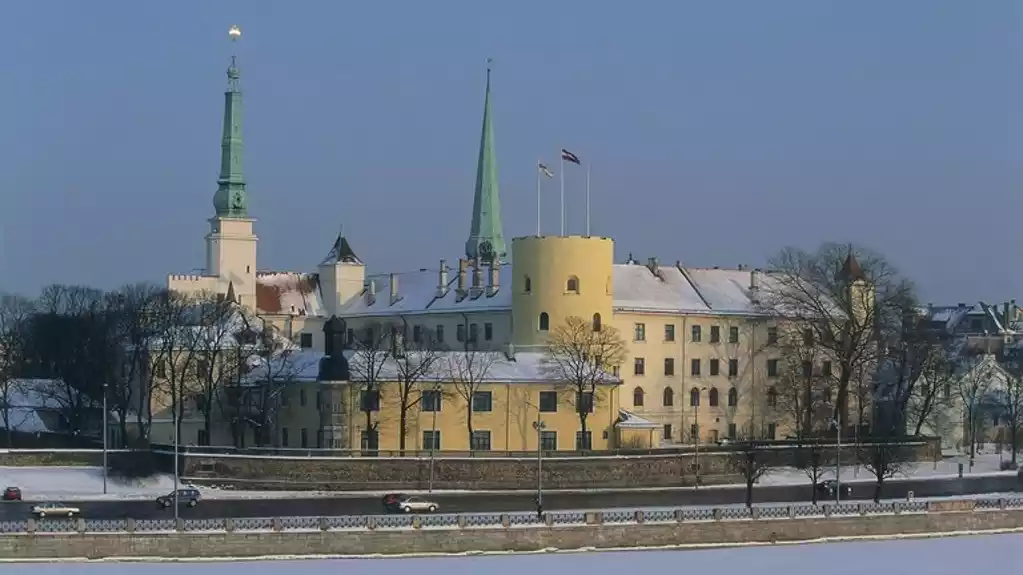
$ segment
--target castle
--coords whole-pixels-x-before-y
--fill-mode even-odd
[[[552,383],[536,367],[550,331],[572,316],[619,329],[627,344],[627,357],[606,400],[593,419],[594,439],[577,437],[575,447],[608,448],[630,433],[649,446],[701,440],[709,442],[740,435],[780,439],[787,425],[772,389],[783,368],[770,346],[777,340],[777,327],[758,308],[758,294],[769,275],[751,268],[690,268],[678,262],[667,266],[654,259],[616,263],[612,238],[581,236],[524,236],[505,241],[501,218],[490,75],[487,71],[482,131],[470,229],[462,256],[413,272],[368,274],[350,239],[340,232],[315,272],[266,272],[258,270],[255,220],[249,212],[243,167],[242,98],[239,72],[232,58],[225,96],[221,167],[207,241],[205,274],[169,276],[170,290],[229,294],[306,350],[324,351],[324,325],[331,317],[343,318],[350,340],[375,324],[396,322],[430,331],[438,342],[456,350],[467,340],[502,357],[494,369],[494,392],[504,394],[503,414],[477,420],[478,431],[488,427],[486,441],[469,438],[441,442],[440,435],[460,434],[466,423],[462,420],[438,423],[437,418],[454,417],[438,407],[427,412],[425,394],[407,436],[408,449],[536,449],[538,441],[557,449],[573,449],[571,440],[549,440],[529,428],[529,423],[550,411],[535,408]],[[352,400],[323,400],[324,404],[344,403],[347,417],[322,418],[317,394],[317,408],[280,425],[275,443],[288,447],[355,447],[366,430]],[[556,426],[568,437],[580,424],[570,411]],[[540,386],[519,396],[503,388],[516,384]],[[398,438],[380,437],[381,449],[398,449]],[[851,254],[846,269],[853,276],[858,266]],[[813,368],[831,370],[827,361]],[[217,441],[200,435],[198,443]]]

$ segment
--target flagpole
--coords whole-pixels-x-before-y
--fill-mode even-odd
[[[560,212],[561,218],[561,236],[565,236],[565,186],[564,179],[565,163],[564,154],[559,150],[559,155],[561,158],[561,169],[559,170],[560,182]]]
[[[536,233],[537,237],[541,236],[541,178],[540,161],[538,158],[536,168],[536,199],[537,203],[536,208]]]
[[[585,229],[587,238],[590,236],[590,165],[588,161],[587,165],[586,182],[586,227]]]

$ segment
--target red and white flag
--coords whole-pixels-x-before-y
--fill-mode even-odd
[[[565,161],[579,165],[581,165],[581,162],[577,155],[563,148],[561,151],[561,155],[562,161]]]

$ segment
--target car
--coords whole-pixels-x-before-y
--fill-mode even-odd
[[[31,513],[41,519],[50,516],[71,518],[81,514],[80,508],[63,503],[51,502],[34,505],[32,509]]]
[[[22,501],[22,493],[19,487],[13,486],[9,486],[4,489],[2,496],[2,500],[7,501]]]
[[[194,488],[182,488],[177,490],[177,499],[179,505],[186,505],[189,507],[195,507],[201,498],[199,491]],[[173,506],[175,498],[175,492],[160,496],[156,500],[157,504],[165,508]]]
[[[439,507],[437,503],[420,497],[410,496],[402,494],[390,494],[384,498],[385,509],[390,512],[417,513],[426,512],[435,513]]]
[[[834,497],[839,484],[834,479],[830,479],[816,483],[815,488],[819,495],[830,497]],[[846,483],[842,483],[840,487],[842,497],[848,497],[852,495],[852,487]]]

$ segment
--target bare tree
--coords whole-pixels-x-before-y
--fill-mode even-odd
[[[197,359],[195,363],[196,379],[194,393],[198,409],[204,417],[205,442],[209,442],[213,436],[214,419],[220,404],[219,397],[225,393],[228,387],[237,382],[240,376],[241,365],[239,353],[241,342],[240,336],[246,327],[242,310],[236,303],[214,294],[205,293],[200,295],[197,301],[199,323],[196,346]]]
[[[470,450],[473,450],[473,444],[474,428],[473,423],[474,401],[487,379],[496,360],[496,353],[477,350],[476,343],[466,336],[461,350],[444,353],[447,361],[445,366],[448,378],[451,382],[455,393],[464,401],[466,412],[466,423]]]
[[[155,398],[161,409],[167,401],[178,442],[182,441],[182,421],[185,415],[187,398],[191,397],[196,387],[196,367],[203,341],[199,301],[194,295],[165,290],[155,298],[150,307],[154,331],[149,347],[150,359],[148,363],[153,372],[151,379],[153,386],[149,391],[150,397]]]
[[[832,363],[822,349],[814,343],[815,331],[811,328],[799,329],[800,325],[791,325],[779,334],[777,346],[781,362],[778,377],[775,383],[775,407],[792,421],[793,433],[800,445],[806,440],[819,435],[821,415],[832,395]]]
[[[387,364],[392,357],[399,339],[397,331],[382,323],[372,323],[363,327],[350,344],[352,351],[349,366],[353,379],[360,384],[359,397],[359,409],[363,412],[365,421],[361,448],[369,454],[376,454],[379,449],[379,416],[381,401],[381,377]]]
[[[925,425],[932,420],[936,410],[941,408],[942,401],[948,399],[956,378],[955,355],[950,343],[937,341],[920,351],[923,357],[919,365],[917,379],[910,391],[909,401],[905,403],[906,428],[912,436],[920,436]]]
[[[32,407],[11,405],[24,399],[24,390],[18,378],[24,355],[24,348],[27,326],[33,311],[33,302],[18,295],[4,294],[0,296],[0,412],[5,432],[6,446],[13,447],[13,433],[22,422],[23,417],[15,417],[18,407]]]
[[[1011,468],[1017,468],[1017,456],[1020,446],[1020,436],[1023,431],[1023,360],[1019,349],[1013,348],[1007,352],[1002,364],[1007,374],[1004,389],[995,395],[995,401],[1005,423],[1011,454]]]
[[[993,366],[986,362],[992,356],[984,355],[971,355],[961,359],[961,370],[956,382],[956,391],[961,407],[964,436],[964,440],[969,441],[969,463],[971,470],[974,464],[977,445],[980,440],[984,405],[989,400],[992,389],[991,383],[994,376]]]
[[[771,260],[772,271],[762,287],[763,296],[761,303],[770,313],[814,330],[814,340],[834,362],[836,395],[834,414],[844,422],[849,420],[849,397],[857,372],[871,373],[877,363],[881,344],[901,328],[901,312],[913,288],[884,257],[861,248],[826,243],[812,253],[791,247],[785,249]]]
[[[544,373],[558,384],[573,406],[579,419],[582,442],[578,449],[591,449],[587,420],[597,402],[602,401],[600,385],[617,379],[612,375],[625,359],[626,344],[615,327],[600,324],[599,320],[592,322],[571,316],[552,330],[548,339],[547,349],[542,366]]]
[[[878,437],[869,442],[860,444],[856,450],[856,456],[857,462],[870,472],[875,478],[874,502],[879,502],[882,495],[884,482],[898,474],[911,459],[911,454],[904,445],[898,443],[891,437]]]
[[[399,448],[401,455],[405,455],[408,427],[408,414],[421,400],[422,394],[417,392],[421,381],[432,373],[438,358],[438,347],[432,332],[421,328],[413,329],[412,338],[408,337],[409,325],[403,316],[403,328],[399,338],[393,345],[392,354],[395,363],[399,397]]]
[[[811,484],[812,502],[815,506],[818,502],[817,486],[823,477],[825,468],[824,451],[818,440],[816,439],[803,443],[797,448],[797,466],[803,470]]]
[[[763,445],[747,439],[743,439],[734,444],[730,459],[731,465],[743,478],[746,490],[745,495],[745,503],[747,507],[752,507],[753,501],[753,486],[776,466],[776,451],[771,449],[765,449]]]

